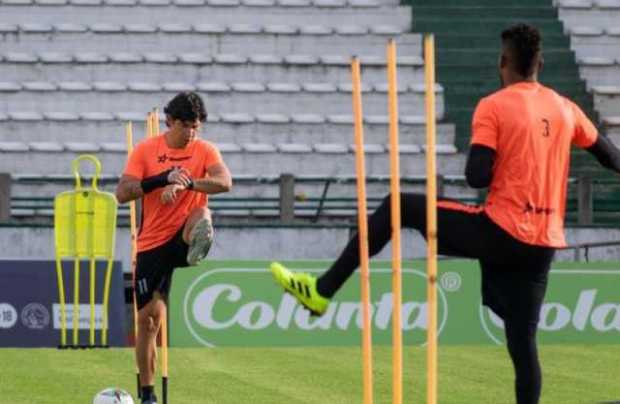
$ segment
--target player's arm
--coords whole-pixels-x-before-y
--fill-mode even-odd
[[[191,182],[188,171],[182,168],[175,168],[173,169],[164,171],[160,174],[142,179],[126,174],[122,176],[116,190],[116,196],[119,203],[124,203],[138,199],[151,192],[159,188],[163,188],[170,184],[176,184],[182,187],[187,187]]]
[[[472,121],[472,134],[471,145],[465,169],[465,175],[468,185],[474,188],[485,188],[491,185],[493,175],[493,171],[496,155],[498,132],[498,122],[494,104],[490,99],[482,99],[477,106]]]
[[[193,180],[193,185],[189,188],[195,191],[210,194],[214,194],[228,192],[232,189],[232,178],[229,170],[223,161],[210,166],[210,167],[205,170],[207,175],[203,178]]]
[[[603,167],[610,169],[620,174],[620,151],[606,136],[599,134],[595,143],[591,146],[585,149],[595,157]]]
[[[494,149],[483,145],[476,144],[472,144],[469,153],[466,165],[465,173],[467,184],[473,188],[485,188],[490,185],[493,177],[493,169],[496,153]]]
[[[572,140],[573,144],[591,153],[599,162],[602,166],[620,173],[620,152],[616,146],[605,136],[601,134],[589,119],[575,103],[572,102],[568,105],[572,108],[575,120],[575,129]]]

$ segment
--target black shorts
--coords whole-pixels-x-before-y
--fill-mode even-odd
[[[457,202],[443,201],[437,208],[438,252],[443,255],[471,258],[476,259],[480,262],[482,283],[481,287],[483,304],[490,308],[503,319],[509,318],[536,325],[539,318],[539,313],[547,287],[548,275],[555,252],[554,248],[527,244],[516,239],[495,223],[480,209],[475,209]],[[426,199],[424,195],[416,194],[402,194],[401,198],[403,226],[417,228],[426,237]]]
[[[175,268],[188,266],[187,260],[188,246],[182,238],[184,225],[180,230],[167,242],[159,246],[149,250],[138,253],[136,261],[136,274],[134,287],[136,294],[137,307],[140,309],[146,305],[152,298],[155,290],[166,297],[170,289],[172,275]]]

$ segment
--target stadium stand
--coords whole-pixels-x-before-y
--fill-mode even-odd
[[[51,226],[51,197],[73,185],[68,161],[80,153],[95,153],[104,161],[104,189],[112,190],[125,161],[124,122],[133,121],[141,138],[147,110],[161,105],[178,91],[195,90],[206,96],[209,117],[204,136],[219,145],[233,173],[236,185],[232,195],[211,198],[219,223],[238,223],[243,226],[263,225],[282,218],[281,173],[294,174],[293,224],[351,225],[355,213],[349,56],[359,54],[363,67],[365,123],[371,208],[386,193],[388,181],[385,42],[395,36],[398,45],[401,151],[405,190],[423,190],[424,147],[422,31],[437,34],[438,82],[437,91],[439,162],[443,195],[476,203],[483,196],[466,187],[462,175],[471,114],[478,98],[498,88],[496,67],[498,32],[510,23],[523,20],[535,23],[544,33],[547,65],[542,80],[575,100],[596,120],[598,111],[612,136],[620,121],[613,113],[618,105],[616,88],[619,60],[608,50],[619,37],[610,22],[617,11],[613,2],[562,1],[557,8],[548,0],[503,1],[479,0],[411,0],[400,5],[397,0],[0,0],[0,95],[4,101],[0,106],[0,171],[12,174],[12,225]],[[577,153],[570,187],[569,222],[605,226],[615,219],[614,208],[620,192],[587,155]],[[587,189],[593,197],[591,219],[579,216],[579,187]],[[122,208],[120,224],[126,224],[126,210]]]

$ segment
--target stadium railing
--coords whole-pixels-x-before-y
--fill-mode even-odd
[[[341,190],[333,190],[338,185],[355,185],[355,178],[346,176],[331,177],[321,176],[294,176],[288,173],[278,176],[240,176],[234,178],[234,183],[240,185],[269,185],[278,187],[273,196],[237,196],[215,195],[210,198],[210,206],[220,224],[265,225],[267,221],[272,225],[340,225],[353,223],[356,212],[356,200],[354,196],[343,194]],[[578,178],[570,178],[568,186],[567,213],[567,224],[574,226],[587,226],[608,227],[620,224],[620,184],[613,180],[593,178],[583,174]],[[5,184],[0,193],[9,202],[11,217],[0,222],[27,225],[53,225],[53,195],[36,196],[24,195],[10,195],[10,183],[0,179],[0,185]],[[51,184],[73,186],[73,176],[18,175],[13,177],[11,183],[18,185],[38,185]],[[461,176],[439,176],[439,196],[445,187],[452,186],[467,188],[465,178]],[[369,210],[375,209],[381,202],[386,192],[369,194],[368,200]],[[485,195],[483,191],[475,196],[450,198],[473,204],[482,203]],[[402,185],[424,186],[425,177],[402,177]],[[129,211],[127,206],[121,205],[119,209],[119,226],[127,226]],[[388,185],[389,179],[388,175],[367,177],[368,184]],[[99,180],[102,187],[112,188],[119,178],[113,176],[104,176]],[[317,192],[309,195],[304,192],[296,192],[296,185],[302,186],[312,184]]]

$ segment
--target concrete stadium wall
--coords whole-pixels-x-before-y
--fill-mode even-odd
[[[349,232],[345,229],[263,229],[243,228],[239,229],[224,228],[216,230],[216,241],[211,252],[212,259],[335,259],[349,239]],[[1,228],[0,233],[0,258],[33,259],[54,259],[53,236],[53,228]],[[567,230],[568,244],[601,241],[620,240],[620,229],[595,229],[582,228]],[[405,230],[402,242],[404,258],[419,258],[425,255],[425,243],[419,235]],[[125,271],[129,268],[130,245],[128,229],[120,229],[117,235],[116,257],[122,261]],[[620,246],[591,249],[589,256],[590,260],[620,260]],[[560,251],[557,256],[557,260],[574,261],[574,251]],[[388,245],[377,258],[390,259],[391,250]]]

